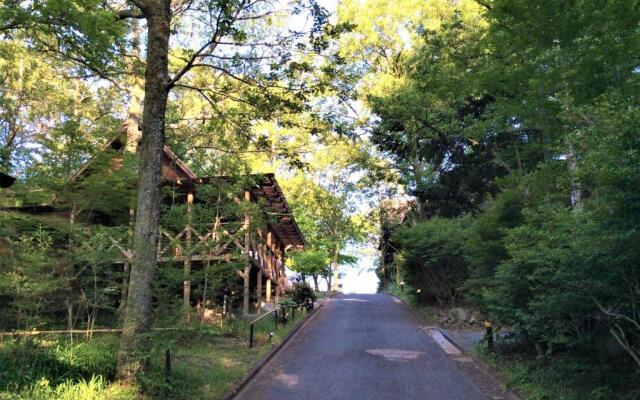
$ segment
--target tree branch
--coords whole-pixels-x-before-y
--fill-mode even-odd
[[[128,9],[124,10],[121,10],[117,12],[117,19],[120,20],[132,18],[135,19],[143,19],[147,17],[147,16],[144,12],[139,9]]]
[[[493,8],[492,7],[490,4],[483,0],[475,0],[475,2],[486,9],[490,11],[492,11]]]

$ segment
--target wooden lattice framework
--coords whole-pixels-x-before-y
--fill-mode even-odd
[[[221,177],[198,177],[165,145],[163,157],[162,175],[165,185],[174,187],[183,193],[187,206],[187,222],[177,233],[160,226],[157,248],[157,262],[182,262],[184,267],[183,300],[186,307],[190,304],[190,273],[192,262],[234,262],[241,261],[244,267],[236,272],[243,280],[243,313],[249,313],[250,290],[255,289],[258,308],[264,302],[278,301],[279,296],[283,294],[286,286],[285,265],[286,253],[290,250],[304,248],[304,238],[296,223],[291,210],[281,189],[272,173],[251,176],[250,181],[256,182],[245,189],[243,194],[235,198],[236,203],[246,202],[259,203],[268,225],[260,229],[251,229],[251,215],[238,216],[239,221],[229,222],[217,218],[210,223],[196,228],[191,221],[191,211],[200,186],[215,183],[229,178]],[[126,277],[129,272],[133,257],[130,240],[120,241],[112,238],[112,247],[120,251]],[[255,288],[250,287],[252,271],[257,275]],[[133,210],[129,211],[133,220]],[[267,287],[263,288],[263,280]]]

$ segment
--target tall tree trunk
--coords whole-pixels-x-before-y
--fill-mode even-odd
[[[125,152],[131,154],[136,154],[141,137],[140,131],[142,116],[142,101],[144,94],[144,85],[142,59],[140,50],[142,29],[139,21],[134,19],[130,23],[130,27],[132,39],[131,62],[130,68],[131,74],[128,81],[129,87],[128,118],[124,125],[126,136],[124,143],[126,143]],[[118,318],[122,320],[125,314],[130,275],[130,261],[128,258],[123,265],[123,277],[121,293],[121,300],[117,312]],[[129,208],[129,226],[127,238],[127,250],[131,250],[133,243],[133,229],[135,225],[135,209]]]
[[[338,272],[339,264],[339,254],[340,246],[337,242],[334,250],[334,254],[332,262],[332,272],[331,270],[332,280],[330,290],[336,292],[338,291],[339,287],[339,270]]]
[[[157,264],[156,244],[158,234],[161,193],[160,188],[162,152],[165,139],[164,129],[168,92],[168,56],[170,33],[170,1],[156,0],[146,1],[144,10],[147,16],[147,40],[144,105],[143,112],[143,131],[138,172],[138,193],[136,223],[134,235],[134,258],[131,272],[128,297],[119,354],[117,376],[124,381],[131,381],[147,366],[149,351],[149,340],[142,335],[150,330],[152,293],[151,284]]]
[[[14,121],[9,122],[8,135],[6,139],[5,144],[0,150],[0,172],[9,173],[11,168],[11,160],[13,151],[14,141],[17,136],[18,132],[18,128]]]
[[[126,145],[125,149],[127,153],[134,154],[138,153],[138,148],[141,137],[140,130],[142,115],[142,102],[144,94],[144,83],[143,74],[144,70],[140,51],[141,33],[141,24],[137,19],[130,21],[130,27],[132,39],[131,64],[129,67],[131,71],[129,82],[129,90],[128,117],[125,123],[126,135]]]
[[[314,284],[314,288],[317,293],[319,290],[318,278],[318,274],[312,274],[312,276]]]

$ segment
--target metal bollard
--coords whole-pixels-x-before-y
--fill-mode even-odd
[[[492,323],[489,321],[485,321],[484,325],[486,330],[487,346],[489,351],[492,351],[494,343],[493,342],[493,332]]]
[[[251,348],[253,347],[254,335],[254,324],[252,324],[250,325],[249,342],[249,347]]]
[[[166,349],[165,356],[165,374],[167,378],[171,375],[171,356],[170,349]]]

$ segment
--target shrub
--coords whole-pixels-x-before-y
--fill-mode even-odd
[[[309,284],[305,282],[301,282],[294,285],[292,289],[289,291],[289,295],[292,301],[297,304],[305,302],[309,298],[315,301],[317,297],[316,294]]]
[[[460,299],[460,288],[468,275],[468,265],[464,255],[465,233],[471,219],[465,217],[450,219],[436,217],[416,225],[399,229],[394,235],[394,239],[400,243],[402,250],[402,265],[397,265],[408,285],[421,290],[420,297],[428,301],[436,301],[440,304],[453,303]]]

